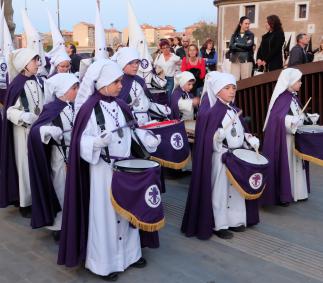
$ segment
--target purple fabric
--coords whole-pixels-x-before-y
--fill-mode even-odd
[[[239,158],[230,151],[228,151],[222,155],[222,161],[226,166],[229,171],[242,189],[248,194],[252,196],[260,193],[264,188],[267,182],[269,163],[265,164],[254,164],[245,161]]]
[[[56,193],[53,186],[51,174],[51,150],[52,144],[50,143],[46,145],[42,143],[40,133],[40,127],[48,124],[58,117],[67,104],[61,100],[57,99],[52,102],[45,105],[38,119],[31,128],[28,140],[28,156],[30,180],[32,199],[32,213],[31,224],[32,228],[38,228],[53,225],[56,215],[61,209]]]
[[[158,128],[153,126],[145,126],[144,128],[151,130],[155,134],[161,135],[161,142],[157,149],[155,153],[151,153],[152,156],[163,160],[175,163],[180,163],[184,161],[189,157],[190,151],[187,135],[185,130],[184,121],[177,122],[172,124],[167,126]],[[160,125],[167,122],[167,121],[159,123]]]
[[[159,167],[147,169],[141,172],[132,172],[114,171],[113,174],[111,187],[112,191],[112,196],[118,205],[133,215],[140,221],[149,224],[153,224],[159,222],[164,219],[164,213],[162,204],[160,191],[161,187],[160,180],[161,168]]]
[[[182,90],[180,86],[178,86],[173,92],[171,96],[171,103],[172,119],[181,119],[181,114],[178,106],[178,102],[183,95],[186,95],[186,93]],[[188,94],[191,99],[193,98],[193,94],[191,93]]]
[[[146,93],[148,90],[146,85],[144,79],[143,79],[137,75],[133,76],[125,74],[124,75],[122,79],[122,88],[118,98],[123,100],[128,103],[130,103],[131,102],[130,91],[134,80],[139,83]]]
[[[9,107],[14,105],[21,94],[24,90],[24,86],[27,80],[36,80],[35,76],[27,77],[19,73],[10,84],[7,91],[4,102],[3,112],[3,116],[1,138],[1,152],[0,171],[2,183],[0,187],[0,207],[2,208],[15,203],[19,201],[19,190],[18,177],[15,159],[14,147],[13,130],[13,125],[7,118],[7,111]]]
[[[222,121],[228,109],[225,105],[218,100],[212,108],[206,93],[203,97],[198,113],[196,125],[196,134],[194,152],[192,176],[184,214],[181,230],[187,237],[195,236],[200,239],[204,240],[210,238],[213,232],[214,224],[212,201],[212,189],[211,176],[213,145],[213,137],[217,129],[222,126]],[[247,225],[254,225],[259,222],[258,205],[256,201],[246,201]],[[243,125],[246,125],[241,118],[240,119]]]
[[[298,151],[302,153],[318,159],[323,160],[323,153],[322,149],[323,139],[323,133],[309,133],[301,132],[303,133],[296,132],[295,137],[295,147]]]
[[[89,213],[90,184],[89,164],[80,157],[80,142],[82,134],[85,129],[89,119],[96,104],[101,100],[108,101],[112,101],[114,98],[102,96],[99,92],[96,92],[82,105],[76,118],[73,129],[68,163],[70,168],[67,172],[65,192],[61,236],[58,257],[58,264],[70,267],[76,266],[85,260],[86,256],[88,229]],[[158,244],[155,233],[150,233],[146,235],[147,239],[147,245],[153,246]],[[121,100],[117,98],[115,100],[124,112],[131,115],[130,108]],[[150,242],[155,239],[154,243]]]
[[[291,183],[289,170],[287,146],[286,141],[286,137],[285,118],[289,111],[293,95],[292,93],[287,90],[281,94],[275,102],[268,121],[264,135],[263,152],[269,159],[270,163],[268,175],[268,182],[266,188],[260,199],[262,205],[271,205],[278,204],[281,202],[289,203],[293,201],[291,190]]]

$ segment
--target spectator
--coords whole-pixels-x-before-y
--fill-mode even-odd
[[[174,37],[174,46],[173,46],[175,53],[176,53],[178,49],[182,47],[182,42],[180,37]]]
[[[113,48],[109,47],[107,47],[108,58],[109,57],[110,58],[114,55],[114,51]]]
[[[178,56],[182,59],[186,56],[187,56],[188,52],[188,47],[190,43],[190,41],[188,37],[184,36],[182,39],[182,47],[177,49],[176,54]]]
[[[284,44],[285,40],[284,32],[282,26],[280,19],[277,15],[269,15],[267,19],[265,26],[267,33],[262,36],[262,40],[257,54],[257,60],[256,62],[258,67],[266,69],[266,71],[271,71],[283,68],[282,48]]]
[[[251,77],[253,66],[253,55],[254,35],[249,29],[250,23],[250,19],[245,16],[241,17],[237,26],[231,38],[229,48],[231,67],[231,73],[235,76],[236,80],[244,79],[250,77]]]
[[[174,78],[176,70],[176,66],[180,64],[180,57],[179,57],[173,53],[170,52],[170,45],[168,40],[162,40],[159,45],[161,52],[156,58],[154,62],[154,66],[157,70],[159,68],[163,70],[167,82],[166,86],[167,94],[170,102],[170,97],[174,87]]]
[[[201,56],[203,58],[204,58],[206,64],[206,68],[208,72],[210,71],[214,71],[216,70],[217,58],[217,54],[214,47],[214,42],[212,39],[208,39],[204,44],[200,50]]]
[[[322,61],[323,61],[323,36],[320,41],[320,46],[318,50],[314,55],[314,59],[313,62]]]
[[[73,44],[68,44],[66,47],[66,51],[69,56],[70,56],[71,60],[71,66],[70,70],[72,74],[73,73],[79,72],[79,70],[80,62],[82,58],[78,55],[76,53],[76,46]]]
[[[309,42],[309,39],[306,33],[301,33],[296,36],[296,40],[297,44],[291,49],[289,57],[288,67],[289,67],[297,65],[304,64],[308,62],[307,54],[306,53],[305,48]]]
[[[183,58],[182,62],[181,69],[182,72],[186,71],[190,71],[194,76],[196,80],[196,82],[192,91],[194,95],[195,96],[199,96],[203,86],[204,80],[206,73],[205,61],[201,58],[199,56],[198,57],[199,53],[198,47],[194,44],[190,44],[188,48],[188,56]]]

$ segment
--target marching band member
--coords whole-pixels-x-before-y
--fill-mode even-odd
[[[122,89],[120,93],[119,97],[132,106],[134,116],[138,122],[139,125],[143,125],[151,120],[151,113],[161,117],[167,118],[167,116],[171,114],[170,108],[165,105],[158,104],[151,101],[150,96],[151,96],[147,87],[144,79],[143,79],[137,75],[140,63],[139,54],[134,48],[125,47],[116,52],[115,57],[116,61],[122,69],[124,73],[122,84]]]
[[[122,272],[130,266],[143,268],[146,264],[146,260],[142,258],[139,230],[130,225],[128,221],[118,215],[113,208],[110,197],[111,183],[113,171],[113,161],[117,158],[128,158],[130,153],[132,129],[128,125],[134,122],[130,109],[124,102],[117,97],[122,87],[121,83],[123,72],[117,64],[109,60],[102,59],[93,63],[86,72],[76,99],[76,108],[77,114],[74,126],[69,157],[69,169],[67,173],[66,190],[64,202],[63,216],[58,263],[71,267],[79,264],[85,259],[85,267],[108,280],[117,280],[118,272]],[[142,136],[141,141],[148,151],[154,151],[159,144],[160,140],[148,134]]]
[[[10,84],[6,95],[3,113],[1,158],[1,172],[3,181],[1,186],[1,207],[5,207],[11,204],[20,202],[20,211],[23,217],[30,217],[31,209],[31,195],[29,177],[27,149],[27,140],[30,127],[37,119],[43,107],[43,91],[35,76],[37,74],[39,63],[39,56],[34,50],[23,48],[12,52],[9,62],[11,72],[10,77],[14,78]]]
[[[288,206],[292,201],[305,200],[308,198],[309,186],[308,164],[295,156],[293,152],[295,141],[294,135],[298,127],[304,124],[304,119],[309,121],[318,119],[318,114],[306,114],[309,118],[301,111],[301,104],[296,92],[300,91],[302,74],[298,69],[288,68],[281,72],[271,98],[264,126],[264,139],[263,152],[271,159],[269,178],[269,182],[265,191],[262,197],[262,204],[267,205],[279,204],[283,206]]]
[[[233,75],[224,73],[214,72],[210,72],[207,77],[204,94],[197,118],[195,146],[192,177],[186,207],[181,230],[188,236],[196,236],[200,239],[208,239],[213,233],[221,238],[228,239],[234,236],[228,229],[238,232],[244,231],[246,226],[257,224],[259,220],[257,202],[253,201],[247,201],[233,188],[228,179],[225,172],[225,166],[222,162],[222,155],[230,149],[240,148],[246,146],[245,139],[256,150],[259,146],[259,140],[250,134],[246,134],[247,130],[242,119],[237,118],[238,109],[233,104],[236,91],[236,81]],[[224,128],[230,121],[235,121],[228,127]]]
[[[175,88],[171,96],[171,104],[172,118],[182,120],[194,120],[194,110],[199,106],[200,100],[198,96],[194,98],[191,92],[193,88],[195,81],[196,81],[194,75],[190,72],[185,71],[175,76]]]
[[[74,122],[74,102],[78,88],[79,82],[75,75],[71,74],[61,73],[45,81],[45,104],[43,110],[38,119],[31,128],[28,140],[28,152],[30,179],[33,206],[31,224],[33,228],[38,228],[46,226],[50,230],[52,230],[54,239],[58,242],[61,228],[62,211],[64,200],[65,183],[67,163],[72,130]]]

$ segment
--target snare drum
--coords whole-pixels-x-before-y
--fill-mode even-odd
[[[111,201],[115,211],[137,228],[147,232],[152,232],[160,230],[165,224],[165,220],[160,190],[161,188],[161,178],[160,180],[161,169],[159,163],[150,160],[138,159],[126,160],[116,161],[113,166],[114,168],[111,187]]]
[[[168,101],[167,91],[162,89],[156,89],[152,88],[148,90],[152,95],[151,99],[152,97],[153,102],[164,105],[169,105],[169,99]]]
[[[323,152],[322,148],[323,140],[323,126],[315,125],[305,125],[298,128],[295,137],[295,147],[294,152],[296,156],[304,160],[312,162],[318,165],[323,166]]]
[[[159,162],[162,166],[174,169],[180,169],[184,168],[187,164],[189,160],[190,156],[190,150],[187,135],[185,131],[184,122],[176,120],[168,120],[170,121],[156,122],[158,123],[147,124],[141,127],[142,128],[151,130],[155,134],[161,135],[161,142],[157,149],[155,153],[151,153],[151,159]]]
[[[222,156],[222,160],[227,168],[226,173],[229,180],[232,185],[241,195],[243,197],[248,200],[251,200],[259,198],[265,188],[268,174],[269,163],[268,159],[264,156],[253,151],[245,149],[235,149],[235,150],[226,152]]]
[[[194,143],[195,137],[195,132],[196,120],[186,120],[185,122],[184,120],[185,128],[188,137],[188,141],[191,143]]]

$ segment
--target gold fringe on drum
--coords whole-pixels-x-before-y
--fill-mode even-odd
[[[300,152],[295,148],[294,149],[294,154],[299,158],[313,163],[320,166],[323,166],[323,160],[317,158],[306,154],[304,154]]]
[[[168,168],[177,170],[185,168],[185,167],[188,163],[190,160],[191,156],[189,154],[188,158],[183,161],[179,163],[172,162],[165,160],[157,158],[158,157],[151,156],[150,159],[157,162],[161,164],[161,166],[166,167]]]

